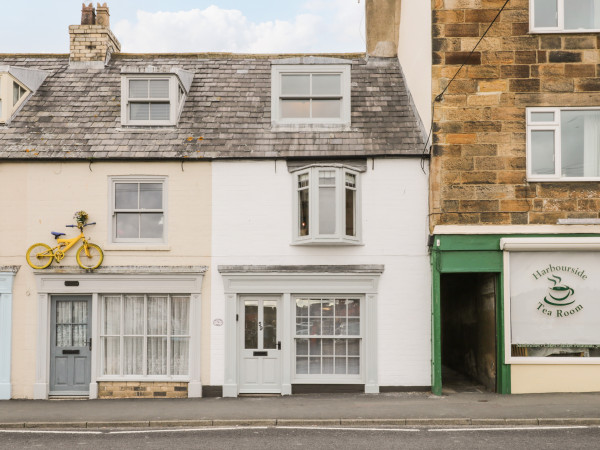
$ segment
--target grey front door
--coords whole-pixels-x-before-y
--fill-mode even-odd
[[[89,394],[91,353],[91,307],[92,301],[91,296],[53,296],[51,306],[50,379],[50,395],[82,395]]]

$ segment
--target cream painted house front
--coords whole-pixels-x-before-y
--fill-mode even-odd
[[[56,162],[3,162],[0,166],[0,178],[4,186],[11,186],[15,192],[0,198],[4,235],[0,266],[21,266],[14,278],[12,290],[12,360],[10,372],[12,398],[45,398],[52,392],[51,379],[51,337],[59,328],[51,313],[53,303],[73,296],[91,298],[90,321],[87,325],[85,340],[92,338],[90,362],[90,386],[81,394],[96,397],[103,385],[110,386],[126,381],[147,382],[168,386],[171,382],[189,383],[189,396],[200,396],[203,376],[208,382],[209,370],[209,327],[204,324],[210,316],[210,303],[201,297],[210,298],[210,279],[203,276],[210,263],[211,231],[211,163],[191,163],[184,166],[179,162]],[[127,365],[128,355],[107,355],[107,342],[121,334],[114,329],[116,317],[105,317],[105,302],[120,296],[131,296],[156,295],[173,303],[172,295],[180,295],[189,311],[189,321],[184,332],[190,347],[178,374],[141,374],[132,368],[129,375],[114,366],[120,364]],[[112,181],[117,180],[162,180],[164,241],[160,243],[112,242],[111,229],[114,218]],[[96,226],[85,227],[85,235],[104,250],[104,261],[100,269],[90,272],[78,268],[74,256],[78,246],[69,251],[59,265],[54,261],[48,269],[34,270],[25,262],[25,251],[30,244],[42,242],[54,245],[50,231],[65,232],[68,238],[77,234],[64,226],[73,223],[73,212],[85,209]],[[163,364],[167,354],[155,356]],[[146,347],[151,340],[146,329]],[[121,342],[121,353],[128,347]],[[164,340],[175,341],[171,335]],[[107,334],[107,326],[114,330]]]

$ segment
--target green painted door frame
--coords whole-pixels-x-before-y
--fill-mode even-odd
[[[441,329],[441,275],[447,273],[494,273],[498,275],[496,279],[496,352],[497,393],[510,394],[510,366],[504,363],[504,322],[503,256],[498,247],[483,245],[476,250],[460,250],[456,248],[446,251],[440,250],[439,244],[432,248],[431,258],[432,268],[432,392],[436,395],[442,395]],[[499,239],[495,239],[495,245],[498,246]],[[449,243],[446,236],[445,243]]]

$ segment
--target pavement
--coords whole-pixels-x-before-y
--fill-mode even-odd
[[[600,425],[600,393],[502,395],[484,392],[456,393],[438,396],[423,392],[372,394],[304,394],[289,396],[250,396],[235,398],[159,399],[69,400],[14,400],[0,401],[0,429],[13,428],[190,427],[207,426],[333,426],[337,425],[360,426],[387,425],[417,426],[450,425]]]

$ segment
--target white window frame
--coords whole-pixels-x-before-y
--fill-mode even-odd
[[[527,124],[526,143],[527,151],[526,156],[527,176],[527,180],[535,182],[540,181],[576,182],[595,181],[600,181],[600,176],[596,177],[566,177],[561,175],[562,162],[561,133],[561,111],[577,110],[586,111],[600,111],[600,107],[531,107],[526,109],[526,120]],[[532,174],[532,165],[533,161],[532,157],[531,134],[532,131],[554,131],[555,135],[554,158],[554,174]],[[532,122],[531,117],[531,113],[549,112],[554,114],[554,120],[546,122]]]
[[[190,294],[107,294],[101,296],[100,303],[100,327],[99,331],[100,345],[100,367],[98,381],[164,381],[189,381],[192,368],[192,348],[191,323],[190,316],[188,316],[188,335],[172,335],[171,301],[172,297],[187,297],[189,302],[188,307],[191,311],[192,303],[192,299]],[[147,343],[148,337],[153,337],[147,333],[147,306],[148,298],[153,296],[168,297],[167,342],[167,351],[166,355],[167,363],[167,375],[159,375],[147,374],[148,370]],[[138,374],[124,375],[124,343],[125,339],[124,328],[124,296],[131,295],[140,297],[144,296],[144,331],[143,335],[135,335],[143,338],[143,374]],[[170,374],[172,370],[171,363],[171,343],[173,337],[188,337],[188,374],[184,375],[174,375]],[[103,334],[102,327],[105,321],[103,305],[106,297],[117,297],[120,296],[120,333],[116,335]],[[119,337],[119,374],[104,374],[104,337]]]
[[[362,229],[361,172],[353,168],[338,164],[330,165],[315,164],[297,169],[293,173],[293,186],[292,243],[298,245],[311,245],[352,244],[357,245],[362,243]],[[335,171],[336,175],[335,187],[336,191],[336,231],[332,234],[321,234],[317,232],[319,221],[319,171]],[[345,174],[351,174],[355,176],[356,184],[355,189],[355,236],[349,236],[345,234],[346,223],[345,212]],[[309,174],[309,234],[305,236],[300,236],[300,223],[298,178],[304,174]]]
[[[121,76],[121,124],[127,126],[173,126],[177,124],[181,112],[186,98],[186,91],[175,74],[127,74]],[[162,99],[130,99],[129,94],[129,84],[130,80],[169,80],[169,97]],[[169,120],[134,120],[130,119],[129,110],[129,106],[131,102],[150,103],[155,102],[166,103],[168,102],[170,106],[169,111]],[[180,88],[184,93],[180,96]]]
[[[109,176],[109,225],[108,229],[109,233],[108,240],[109,244],[118,244],[131,245],[142,244],[159,245],[167,243],[168,229],[168,177],[164,176]],[[116,210],[115,205],[115,198],[116,192],[115,185],[118,183],[161,183],[163,187],[162,196],[162,210]],[[163,234],[162,238],[124,238],[120,239],[116,237],[116,218],[118,212],[161,212],[163,215]]]
[[[0,99],[1,103],[0,108],[0,123],[4,123],[8,121],[11,116],[20,108],[26,99],[30,96],[31,92],[25,85],[7,73],[0,73]],[[13,83],[15,83],[25,90],[24,94],[13,106]]]
[[[331,125],[344,126],[349,126],[351,121],[351,70],[349,65],[345,64],[330,64],[290,65],[284,64],[282,65],[273,65],[271,77],[271,121],[273,126],[284,125],[305,125],[314,127]],[[282,118],[280,105],[281,93],[281,76],[290,74],[340,74],[340,96],[341,102],[340,111],[341,113],[339,118]],[[315,98],[310,95],[310,99]]]
[[[530,10],[529,19],[530,17],[529,29],[530,33],[596,33],[600,32],[600,28],[588,29],[564,29],[564,0],[557,0],[557,4],[558,18],[556,27],[535,27],[535,0],[530,0]]]
[[[309,295],[292,295],[292,301],[291,310],[293,311],[291,328],[292,352],[292,383],[296,383],[300,384],[310,382],[338,384],[349,383],[362,384],[364,380],[365,369],[364,365],[367,348],[365,336],[366,332],[365,299],[364,295],[348,294],[311,294]],[[299,299],[317,299],[321,300],[328,299],[358,299],[360,306],[360,335],[337,335],[331,336],[317,335],[299,335],[296,331],[296,301]],[[306,339],[310,340],[311,338],[322,339],[357,339],[360,341],[359,366],[359,374],[297,374],[296,369],[296,343],[297,339]]]

